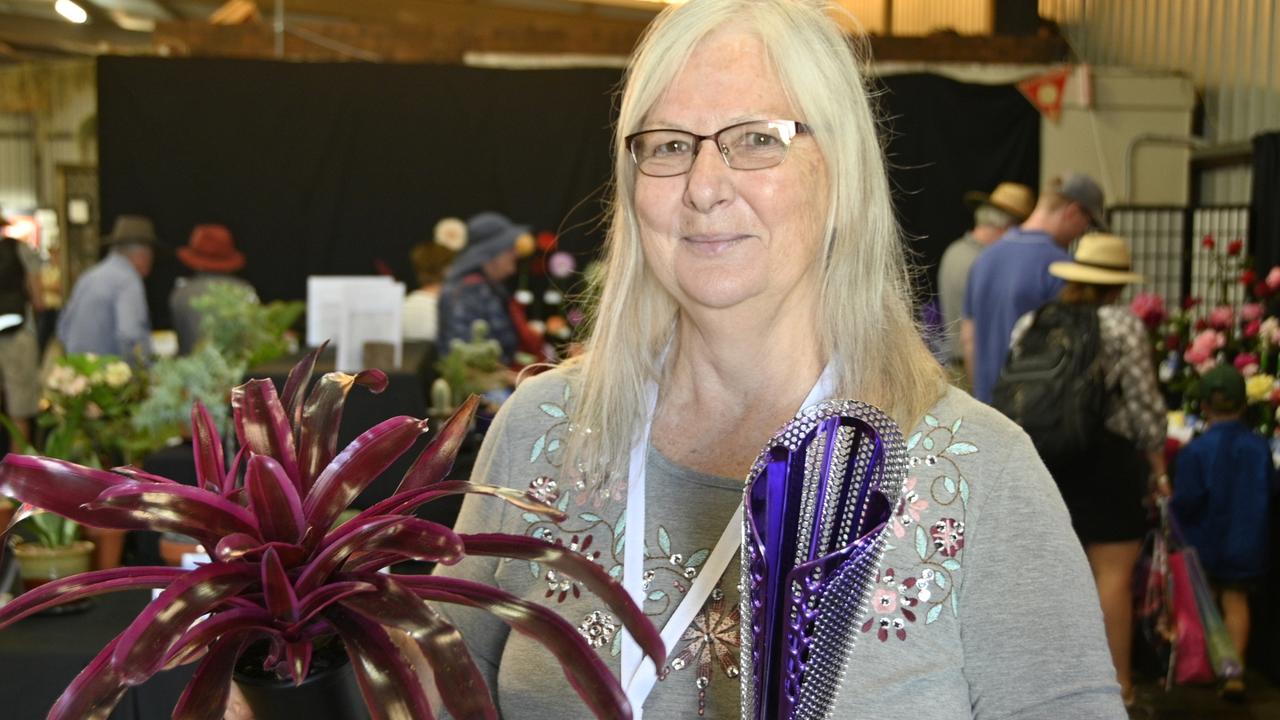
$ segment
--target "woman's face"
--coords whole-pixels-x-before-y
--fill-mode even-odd
[[[656,179],[636,172],[635,203],[646,261],[662,284],[686,310],[743,307],[776,308],[794,296],[801,299],[816,290],[828,191],[824,161],[811,135],[797,134],[781,164],[767,169],[735,170],[728,167],[712,142],[704,141],[688,174]],[[808,120],[797,116],[757,37],[724,29],[707,36],[693,52],[687,64],[648,115],[641,129],[670,128],[706,135],[747,120]]]

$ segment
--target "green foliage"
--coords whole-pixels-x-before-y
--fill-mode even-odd
[[[51,512],[38,512],[26,519],[19,527],[25,530],[23,534],[30,537],[41,546],[52,549],[66,547],[79,539],[80,526],[73,521]]]
[[[239,284],[216,282],[192,302],[192,306],[201,316],[201,332],[206,341],[220,352],[229,364],[253,367],[282,356],[288,351],[284,334],[301,315],[306,306],[301,301],[260,303],[251,289]]]
[[[195,400],[200,400],[208,409],[220,431],[225,432],[228,426],[228,414],[227,389],[237,384],[244,375],[244,365],[230,363],[213,345],[205,343],[189,356],[162,359],[153,365],[150,371],[150,384],[147,396],[135,409],[131,421],[133,428],[142,433],[140,440],[153,448],[161,446],[173,437],[189,435],[191,409]]]

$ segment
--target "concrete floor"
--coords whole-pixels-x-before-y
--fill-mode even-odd
[[[1130,713],[1131,720],[1280,720],[1280,688],[1270,682],[1260,674],[1251,672],[1246,674],[1247,694],[1242,702],[1228,702],[1219,698],[1216,687],[1178,686],[1167,692],[1155,681],[1141,683],[1137,690],[1137,703]]]

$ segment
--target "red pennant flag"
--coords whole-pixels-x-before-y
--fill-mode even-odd
[[[1072,71],[1071,67],[1062,67],[1037,76],[1020,81],[1017,86],[1020,91],[1037,110],[1054,122],[1058,122],[1063,106],[1065,84]]]

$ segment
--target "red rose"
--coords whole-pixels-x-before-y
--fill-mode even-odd
[[[544,252],[549,252],[556,247],[557,241],[557,236],[553,233],[549,231],[543,231],[538,234],[536,239],[539,249]]]
[[[1265,282],[1259,282],[1254,284],[1253,291],[1254,296],[1259,299],[1269,297],[1273,291]]]
[[[1252,338],[1257,335],[1260,329],[1261,323],[1261,319],[1254,319],[1246,324],[1243,329],[1243,336],[1246,338]]]
[[[1209,328],[1208,322],[1203,318],[1197,320],[1194,324],[1194,330],[1197,334]]]
[[[1257,273],[1252,269],[1246,269],[1241,272],[1239,280],[1240,283],[1247,287],[1253,286],[1257,281]]]
[[[1189,297],[1184,300],[1182,305],[1184,310],[1189,310],[1197,306],[1201,302],[1200,298],[1196,297]]]
[[[1206,249],[1211,250],[1215,248],[1216,244],[1215,237],[1211,234],[1206,234],[1202,240],[1202,246]]]
[[[1244,243],[1243,239],[1238,238],[1228,243],[1227,252],[1229,256],[1238,256],[1243,248]]]

